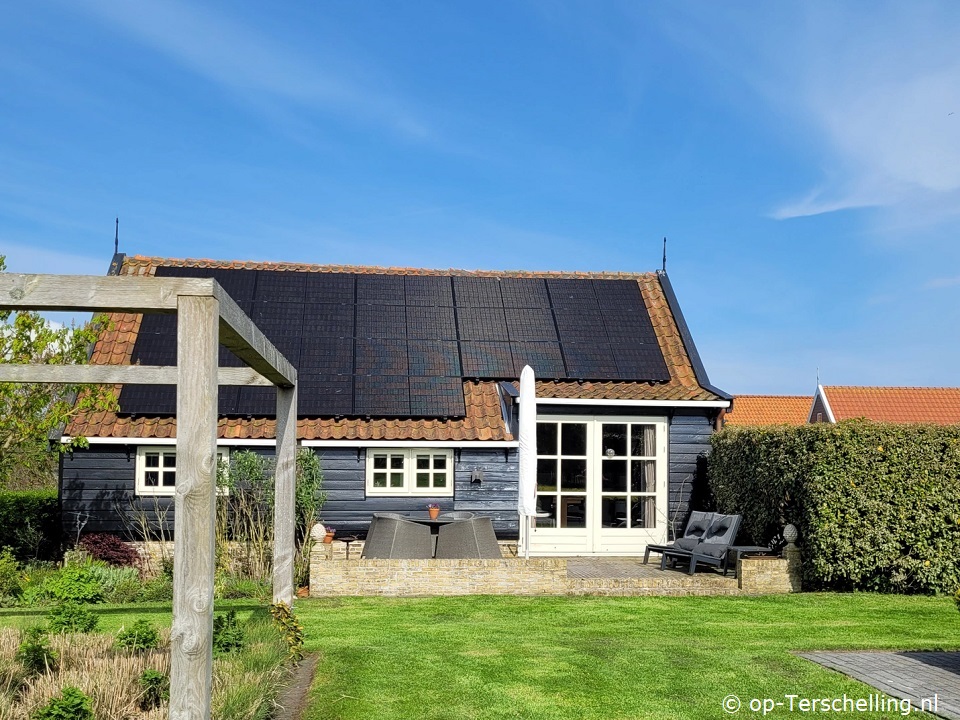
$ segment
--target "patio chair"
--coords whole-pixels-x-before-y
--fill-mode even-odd
[[[727,515],[717,514],[709,529],[700,542],[690,551],[679,549],[665,550],[661,557],[661,570],[665,569],[668,560],[688,563],[687,568],[688,574],[693,575],[697,564],[705,564],[726,569],[726,561],[729,548],[734,545],[741,520],[741,515]]]
[[[464,511],[452,511],[439,514],[438,519],[445,520],[453,520],[457,521],[474,519],[476,513]]]
[[[379,513],[374,515],[369,529],[361,556],[362,559],[431,559],[433,550],[433,540],[428,526],[393,517],[388,517],[389,513]]]
[[[651,551],[662,554],[666,551],[675,549],[691,551],[700,543],[714,521],[716,514],[711,512],[692,511],[682,537],[676,539],[673,543],[665,545],[647,545],[644,556],[644,564],[648,563]]]
[[[437,542],[435,557],[439,559],[502,559],[502,554],[493,527],[491,517],[483,516],[451,523],[440,527]]]

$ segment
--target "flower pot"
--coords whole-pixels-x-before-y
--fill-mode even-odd
[[[437,518],[439,514],[440,510],[439,508],[428,508],[430,519],[437,519]]]
[[[327,531],[323,539],[323,543],[327,544],[331,544],[333,540],[335,535],[335,531]]]

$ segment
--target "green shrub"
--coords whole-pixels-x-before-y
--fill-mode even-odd
[[[91,604],[104,602],[105,596],[101,582],[101,574],[94,563],[68,564],[45,580],[38,590],[38,599],[61,601],[68,601]]]
[[[727,428],[713,436],[708,479],[719,510],[743,514],[742,532],[750,542],[765,543],[788,522],[799,529],[803,579],[805,589],[858,590],[889,592],[953,592],[960,584],[960,426],[900,425],[848,420],[835,425],[820,424],[797,427]]]
[[[164,575],[158,575],[142,584],[139,599],[145,602],[152,602],[169,601],[173,599],[172,579]]]
[[[15,657],[24,667],[29,674],[37,674],[56,669],[58,658],[57,652],[50,647],[47,631],[42,626],[35,626],[24,631]]]
[[[232,609],[225,614],[215,616],[213,624],[213,638],[212,642],[214,651],[220,653],[229,653],[233,651],[242,649],[244,644],[244,631],[237,619],[236,611]]]
[[[285,602],[278,602],[270,605],[270,612],[288,647],[290,657],[296,661],[303,659],[304,634],[303,629],[292,609]]]
[[[141,618],[133,623],[129,628],[123,627],[118,632],[116,638],[116,644],[118,648],[141,652],[159,647],[160,641],[159,633],[148,620]]]
[[[145,669],[138,680],[141,690],[140,709],[146,711],[157,708],[164,702],[168,702],[170,697],[170,679],[168,675],[153,669]]]
[[[71,601],[66,601],[59,604],[49,611],[47,615],[48,626],[50,631],[56,633],[89,633],[95,631],[99,623],[99,617],[85,606]]]
[[[39,708],[31,715],[31,720],[95,720],[92,708],[92,699],[75,686],[68,686],[63,688],[59,697],[52,698],[46,705]]]
[[[102,561],[92,560],[86,564],[90,575],[99,585],[105,601],[114,602],[123,602],[123,600],[115,600],[111,599],[115,594],[129,595],[134,586],[133,595],[134,599],[139,594],[141,585],[139,572],[136,568],[111,566]]]
[[[215,578],[215,599],[247,599],[266,600],[271,596],[272,588],[268,582],[227,572],[218,572]]]
[[[52,560],[61,547],[61,523],[56,489],[50,490],[0,491],[0,547],[10,547],[14,555],[21,561],[40,559]]]
[[[5,547],[0,552],[0,597],[7,598],[18,598],[22,592],[22,583],[23,573],[18,562],[14,556],[11,548]]]

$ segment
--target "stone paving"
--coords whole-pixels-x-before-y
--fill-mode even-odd
[[[884,695],[909,700],[912,712],[922,707],[938,716],[955,720],[960,720],[960,652],[807,652],[798,654],[802,657],[852,677],[876,688]],[[901,716],[901,712],[893,712],[890,717]]]

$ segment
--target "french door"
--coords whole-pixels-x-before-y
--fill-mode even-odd
[[[667,535],[667,426],[665,418],[546,416],[537,420],[537,520],[530,537],[531,552],[540,555],[566,555],[589,554],[631,555],[641,553],[647,544],[665,542]]]

